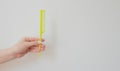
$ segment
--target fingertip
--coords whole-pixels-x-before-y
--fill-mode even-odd
[[[44,51],[45,49],[45,45],[42,45],[41,49],[39,50]]]
[[[44,42],[45,41],[42,37],[42,39],[39,38],[40,41]]]

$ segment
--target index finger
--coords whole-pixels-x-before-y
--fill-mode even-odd
[[[35,41],[39,41],[41,39],[34,37],[27,37],[23,38],[23,40],[28,42]],[[43,37],[42,39],[42,43],[44,41]]]

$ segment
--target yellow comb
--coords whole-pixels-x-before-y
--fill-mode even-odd
[[[40,10],[40,32],[39,30],[40,38],[40,43],[42,43],[42,40],[43,34],[45,31],[45,10]],[[41,50],[42,45],[39,45],[39,50]],[[39,54],[40,56],[40,53]]]

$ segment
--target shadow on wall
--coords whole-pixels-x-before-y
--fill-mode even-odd
[[[48,39],[44,42],[46,42],[46,50],[47,51],[43,52],[43,56],[49,60],[53,60],[54,61],[55,60],[57,55],[56,56],[57,52],[56,54],[57,49],[56,51],[57,39],[57,24],[55,20],[50,23],[51,25],[51,29],[46,37]],[[48,25],[48,27],[49,27],[49,26]],[[50,34],[51,34],[51,35],[50,36]]]

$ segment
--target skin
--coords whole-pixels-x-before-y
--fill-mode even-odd
[[[41,44],[37,41],[39,41],[39,38],[27,37],[26,37],[22,39],[13,46],[9,48],[5,49],[1,49],[0,52],[0,64],[3,63],[7,62],[14,59],[22,57],[28,53],[31,52],[37,53],[44,50],[45,49],[45,45]],[[41,49],[38,49],[38,46],[42,46]],[[42,41],[44,42],[43,38]]]

